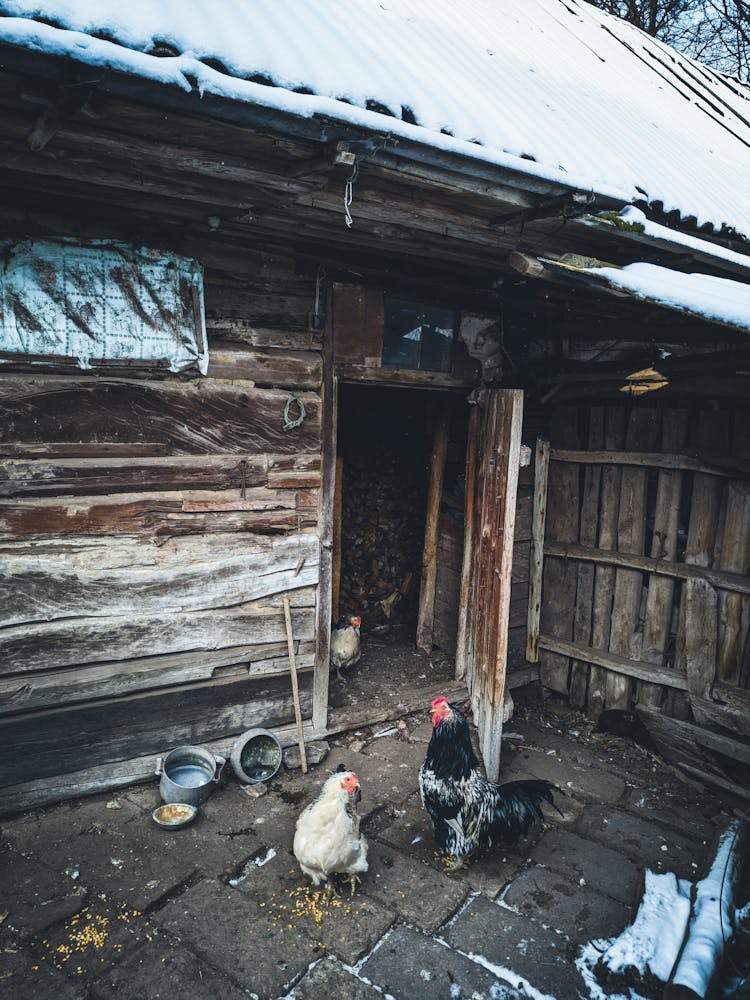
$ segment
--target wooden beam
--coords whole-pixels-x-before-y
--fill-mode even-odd
[[[530,557],[529,594],[527,629],[526,659],[534,664],[540,660],[538,648],[542,591],[543,563],[547,500],[548,477],[550,450],[549,442],[538,438],[536,447],[534,492]]]
[[[745,575],[716,570],[689,563],[672,562],[651,557],[600,548],[594,549],[572,543],[563,543],[547,541],[544,550],[546,555],[592,562],[600,565],[620,567],[686,580],[703,580],[713,585],[742,594],[750,594],[750,579]]]
[[[737,460],[728,460],[719,464],[708,464],[688,455],[678,454],[666,454],[658,452],[606,451],[588,451],[552,448],[550,456],[553,461],[584,464],[622,465],[653,468],[679,470],[726,478],[732,477],[739,478],[746,476],[750,477],[750,464]]]
[[[435,592],[437,572],[437,552],[440,508],[449,432],[449,415],[447,407],[442,406],[434,431],[430,468],[427,501],[418,619],[416,635],[416,647],[428,653],[432,652]]]
[[[625,678],[632,678],[681,690],[687,690],[687,682],[685,677],[677,672],[651,666],[618,654],[566,641],[541,633],[539,639],[539,648],[567,657],[575,657],[586,662],[602,667]]]

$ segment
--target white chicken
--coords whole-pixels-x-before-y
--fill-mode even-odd
[[[351,666],[359,660],[361,655],[360,636],[361,616],[350,615],[343,617],[339,623],[331,632],[330,655],[330,664],[335,668],[338,681],[343,681],[341,669]]]
[[[347,874],[353,896],[359,873],[367,872],[367,840],[360,834],[357,804],[361,797],[360,781],[352,771],[338,771],[326,780],[317,799],[303,810],[297,821],[293,845],[293,850],[302,871],[311,878],[315,886],[325,881],[328,893],[336,890],[330,880],[333,874]]]

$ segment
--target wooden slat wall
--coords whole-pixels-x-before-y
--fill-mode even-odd
[[[210,360],[208,376],[188,379],[144,370],[73,373],[61,366],[43,373],[6,369],[0,377],[0,548],[4,569],[0,585],[0,758],[14,764],[0,771],[0,788],[46,776],[68,774],[164,750],[179,743],[209,741],[257,725],[284,725],[294,720],[281,596],[289,595],[304,715],[311,714],[319,556],[322,332],[308,330],[308,315],[315,299],[315,275],[297,275],[292,261],[258,255],[252,265],[227,257],[226,270],[207,270],[205,291]],[[298,429],[284,431],[284,407],[292,390],[304,404],[307,417]]]
[[[558,690],[569,691],[572,702],[595,715],[607,708],[643,708],[750,736],[750,470],[747,439],[748,415],[744,410],[631,409],[594,407],[585,414],[591,455],[553,446],[549,488],[540,646],[556,669],[541,672]],[[572,571],[573,609],[560,601],[561,574]],[[570,513],[573,481],[584,485],[581,499]],[[568,412],[552,419],[552,426],[566,418]]]

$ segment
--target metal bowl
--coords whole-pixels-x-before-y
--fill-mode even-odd
[[[283,753],[280,743],[273,733],[264,729],[251,729],[243,733],[235,743],[231,755],[232,766],[238,779],[247,784],[266,782],[275,776],[282,764]]]
[[[164,828],[172,829],[181,827],[187,825],[196,817],[198,810],[196,806],[188,803],[169,803],[160,806],[153,810],[152,817],[155,823]]]

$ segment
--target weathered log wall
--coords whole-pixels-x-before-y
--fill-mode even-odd
[[[307,318],[315,298],[315,274],[297,275],[293,261],[259,255],[251,262],[227,257],[224,269],[206,269],[205,292],[210,363],[207,377],[180,377],[142,368],[78,372],[63,364],[33,371],[18,363],[0,375],[0,678],[0,811],[7,800],[17,807],[25,783],[86,770],[168,749],[173,745],[221,739],[255,725],[283,725],[294,721],[282,597],[289,595],[304,716],[310,717],[319,561],[318,527],[321,473],[322,332],[309,330]],[[284,408],[294,390],[307,413],[299,428],[284,431]],[[65,793],[91,785],[82,779]]]

